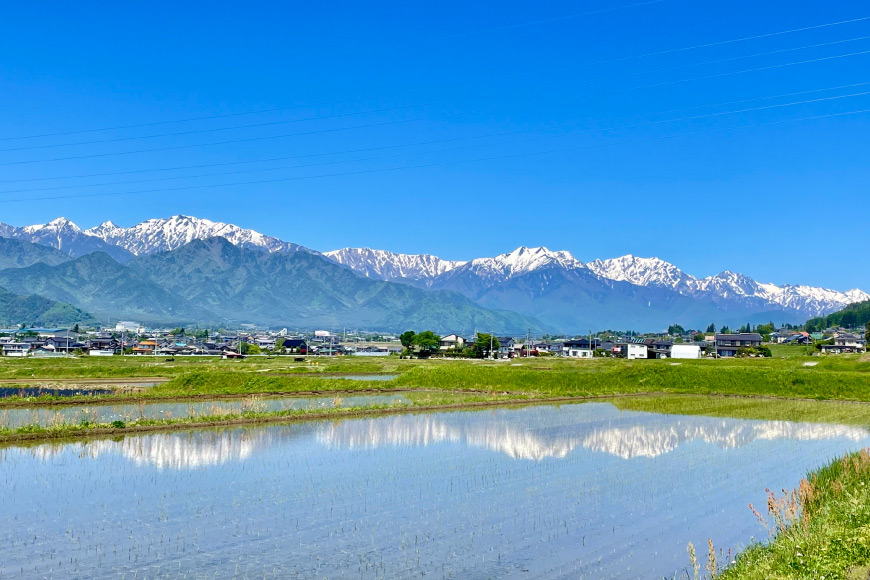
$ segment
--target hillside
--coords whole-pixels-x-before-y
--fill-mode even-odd
[[[848,305],[843,309],[822,317],[817,317],[807,321],[806,326],[807,330],[811,332],[825,329],[832,326],[851,327],[861,327],[870,324],[870,300]]]
[[[70,256],[49,246],[33,243],[23,240],[0,237],[0,269],[27,267],[39,263],[43,263],[52,266],[71,260]]]
[[[291,324],[304,327],[322,326],[332,328],[343,326],[397,330],[409,328],[431,328],[452,332],[468,332],[477,329],[490,329],[494,332],[523,332],[528,328],[546,331],[540,323],[519,314],[489,310],[454,292],[424,290],[407,285],[368,279],[318,255],[307,252],[265,252],[239,248],[223,238],[205,240],[196,240],[172,252],[160,252],[138,257],[129,264],[131,269],[191,303],[198,304],[227,320],[246,321],[263,324]]]
[[[36,295],[17,295],[0,286],[0,325],[7,328],[23,324],[29,327],[38,326],[57,327],[69,326],[76,323],[89,324],[94,322],[93,316],[84,311],[65,303],[55,301]]]
[[[55,300],[68,303],[89,311],[100,318],[128,318],[145,322],[187,323],[199,321],[216,321],[219,317],[196,304],[190,303],[117,262],[104,253],[97,252],[54,266],[39,263],[25,268],[8,268],[0,271],[0,285],[20,294],[37,294]]]

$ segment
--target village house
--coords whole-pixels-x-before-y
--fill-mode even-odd
[[[455,334],[452,334],[442,337],[439,346],[439,350],[461,349],[465,347],[466,341],[463,337]]]
[[[861,336],[853,334],[842,334],[834,338],[834,344],[830,345],[822,345],[821,348],[823,353],[833,354],[854,353],[864,352],[866,349],[866,339]]]
[[[562,349],[562,356],[570,358],[593,358],[594,354],[594,343],[592,343],[587,339],[580,339],[578,340],[574,340],[564,341]]]
[[[649,346],[644,339],[636,339],[636,342],[628,342],[614,345],[613,349],[614,355],[623,358],[630,360],[647,359],[649,354]],[[652,343],[652,339],[650,339],[650,344]]]
[[[755,333],[723,334],[717,333],[715,337],[716,353],[718,357],[732,357],[736,356],[740,348],[757,348],[761,346],[762,342],[761,334]]]
[[[496,337],[499,343],[498,354],[498,358],[509,358],[514,356],[515,352],[514,350],[516,345],[515,340],[511,337]]]

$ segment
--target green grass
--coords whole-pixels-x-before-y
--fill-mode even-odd
[[[67,378],[74,384],[86,384],[89,379],[168,377],[167,383],[140,392],[79,399],[90,402],[131,397],[144,400],[213,395],[407,389],[465,390],[550,396],[598,396],[635,393],[722,394],[795,398],[870,401],[870,361],[854,356],[835,357],[814,357],[815,366],[807,366],[802,358],[674,361],[661,360],[633,361],[606,359],[575,361],[556,359],[522,359],[511,362],[377,359],[339,358],[320,360],[315,364],[294,363],[288,358],[253,358],[242,361],[223,361],[212,359],[177,359],[173,362],[112,359],[106,362],[89,360],[57,361],[1,361],[0,378],[22,386],[24,380],[48,386]],[[351,381],[329,376],[337,373],[392,373],[400,376],[392,381]],[[28,403],[52,402],[48,397]],[[0,406],[16,402],[11,400],[0,400]]]
[[[75,423],[58,422],[49,425],[33,424],[15,428],[0,428],[0,444],[24,440],[39,440],[78,437],[96,434],[133,432],[173,427],[178,428],[205,426],[228,422],[251,423],[284,420],[302,420],[314,418],[336,418],[366,414],[374,414],[400,410],[409,411],[424,409],[453,408],[459,406],[471,406],[483,404],[522,402],[522,398],[500,395],[423,392],[409,394],[407,402],[399,402],[340,408],[338,400],[333,407],[266,411],[258,410],[255,396],[241,411],[230,411],[222,409],[217,405],[205,412],[184,417],[154,419],[142,417],[124,421],[98,422],[85,420]]]
[[[770,344],[769,347],[773,358],[809,358],[812,354],[817,352],[813,346],[799,345],[775,344]]]
[[[658,395],[626,398],[616,398],[609,401],[622,410],[627,410],[669,414],[694,415],[755,420],[825,423],[859,426],[870,429],[870,403],[861,403],[830,401],[778,400],[767,398],[723,397],[712,397],[705,395]]]
[[[719,576],[720,580],[775,580],[780,579],[811,580],[866,580],[870,574],[870,453],[865,450],[844,457],[813,473],[789,497],[773,496],[766,513],[759,513],[776,536],[772,543],[754,545],[737,556],[736,563]]]

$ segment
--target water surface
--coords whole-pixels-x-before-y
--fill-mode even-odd
[[[199,430],[0,450],[0,481],[9,501],[0,503],[0,578],[575,578],[662,579],[688,567],[687,542],[704,547],[709,537],[720,547],[738,549],[765,533],[747,508],[749,501],[764,506],[765,489],[793,488],[806,472],[847,451],[870,445],[870,433],[866,429],[840,425],[740,420],[621,411],[607,402],[403,415],[217,430]]]

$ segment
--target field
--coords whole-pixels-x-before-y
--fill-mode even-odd
[[[0,442],[115,435],[125,432],[186,429],[194,426],[223,425],[441,410],[467,407],[601,398],[625,410],[774,421],[797,421],[870,427],[870,374],[870,359],[865,356],[811,357],[800,347],[777,347],[771,359],[629,361],[606,359],[588,361],[536,358],[507,361],[447,360],[403,360],[396,358],[324,358],[295,362],[292,357],[252,357],[242,361],[196,358],[168,360],[133,357],[102,359],[36,360],[0,359],[0,387],[10,389],[118,388],[109,394],[77,396],[14,396],[0,399],[0,410],[55,408],[85,403],[142,404],[244,401],[187,416],[118,420],[107,423],[85,420],[0,429]],[[850,548],[856,542],[869,545],[870,459],[859,453],[810,475],[801,489],[812,489],[811,497],[804,491],[775,496],[758,512],[776,539],[769,544],[753,547],[741,554],[723,578],[849,578],[867,575],[870,552]],[[260,406],[263,397],[330,397],[336,404],[277,410]],[[342,406],[342,397],[406,393],[401,403]],[[139,378],[161,383],[143,388],[129,388]]]

